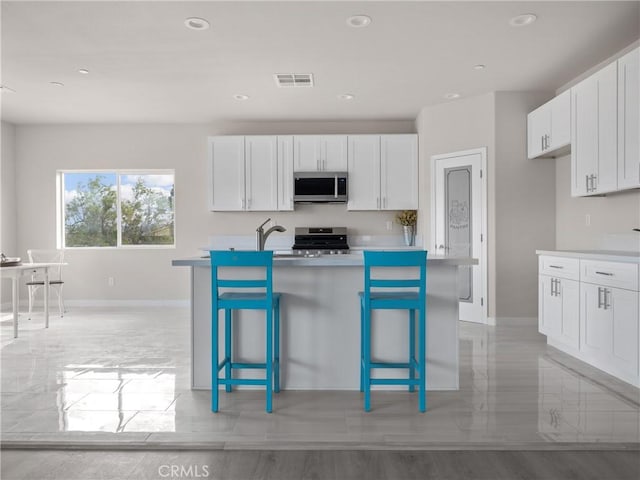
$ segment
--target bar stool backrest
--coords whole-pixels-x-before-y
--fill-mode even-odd
[[[413,250],[411,251],[364,251],[364,289],[365,297],[367,297],[372,288],[378,287],[385,288],[417,288],[420,299],[426,297],[426,269],[427,251],[421,250]],[[417,267],[419,271],[418,277],[408,279],[372,278],[371,269],[381,267]]]
[[[267,301],[272,299],[272,277],[273,255],[272,251],[215,251],[210,251],[210,255],[212,272],[212,291],[216,297],[220,297],[220,288],[231,289],[264,289]],[[264,278],[236,279],[229,279],[221,278],[219,274],[219,268],[229,268],[234,268],[265,267],[265,273]]]

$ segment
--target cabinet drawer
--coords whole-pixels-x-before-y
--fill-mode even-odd
[[[579,269],[580,261],[576,258],[572,258],[540,255],[539,260],[539,274],[548,275],[560,278],[564,278],[574,280],[578,280],[580,276]]]
[[[612,262],[589,260],[581,260],[581,269],[580,280],[584,282],[638,291],[638,265],[630,263]]]

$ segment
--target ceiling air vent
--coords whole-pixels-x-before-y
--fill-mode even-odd
[[[274,78],[278,87],[313,87],[313,74],[300,74],[288,73],[286,74],[275,74]]]

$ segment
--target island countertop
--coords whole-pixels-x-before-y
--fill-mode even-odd
[[[316,257],[295,256],[286,251],[274,251],[274,267],[329,267],[333,266],[338,267],[342,267],[357,266],[362,267],[364,263],[363,258],[362,251],[354,251],[348,254],[334,255],[323,255]],[[427,255],[427,264],[432,266],[439,265],[459,266],[464,265],[474,265],[478,264],[478,260],[470,257],[459,257],[432,255]],[[178,259],[173,259],[172,266],[206,267],[210,266],[210,260],[207,256]]]
[[[612,261],[628,263],[640,263],[640,252],[626,251],[602,250],[537,250],[535,254],[542,255],[578,258],[588,260],[593,260]]]

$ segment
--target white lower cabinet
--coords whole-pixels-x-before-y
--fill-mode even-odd
[[[540,313],[539,318],[539,331],[544,334],[572,348],[578,349],[580,337],[579,307],[579,281],[540,275],[539,298]]]
[[[582,290],[581,313],[582,325],[581,352],[588,356],[593,365],[615,375],[620,375],[624,377],[638,377],[638,292],[587,283],[582,283]]]
[[[541,256],[539,263],[539,331],[547,336],[548,343],[610,374],[640,387],[640,327],[639,316],[640,302],[638,288],[638,264],[587,259],[566,258],[553,256]],[[579,262],[579,281],[577,275],[575,262]]]

